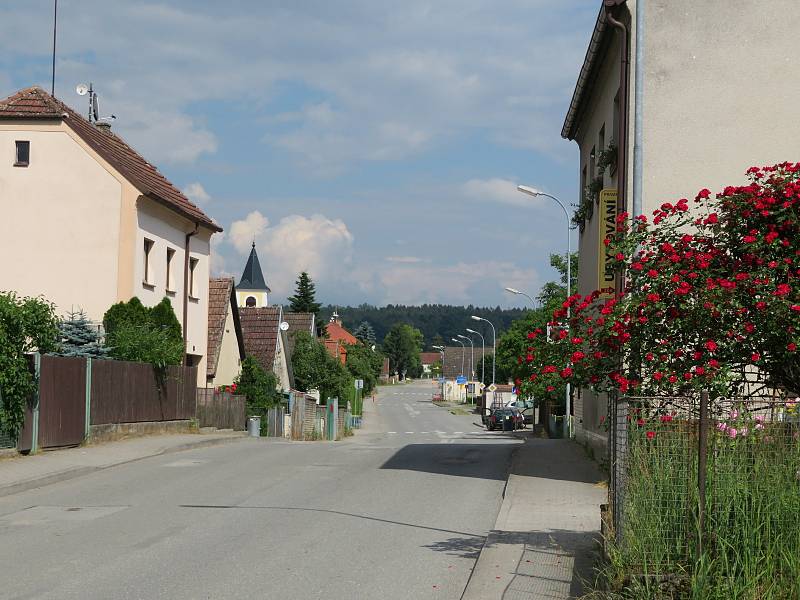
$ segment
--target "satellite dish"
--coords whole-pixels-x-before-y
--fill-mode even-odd
[[[92,97],[92,108],[91,106],[93,117],[96,122],[99,118],[99,108],[98,103],[97,96],[95,93]]]
[[[76,86],[76,91],[78,95],[82,96],[86,95],[89,89],[87,85],[83,84],[80,84]]]
[[[283,322],[280,323],[280,327],[279,325],[281,331],[286,331],[288,330],[290,326],[288,322],[283,321]]]

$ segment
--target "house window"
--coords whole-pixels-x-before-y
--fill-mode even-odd
[[[596,176],[596,151],[595,147],[592,147],[589,157],[589,173],[593,180]]]
[[[15,161],[14,166],[26,167],[29,165],[30,155],[30,141],[15,141],[16,147]]]
[[[174,262],[175,250],[171,248],[167,248],[166,259],[166,290],[169,292],[175,292],[174,279]]]
[[[601,128],[599,133],[598,146],[600,152],[602,153],[606,150],[605,133],[605,123]]]
[[[197,285],[196,276],[196,268],[200,259],[194,258],[190,258],[189,263],[189,297],[193,299],[198,299],[196,283]]]
[[[246,299],[246,306],[249,307],[255,307],[257,302],[255,297],[253,296],[248,296]]]
[[[151,253],[154,243],[153,241],[145,238],[143,247],[144,253],[144,260],[143,283],[146,285],[152,286],[152,276]]]

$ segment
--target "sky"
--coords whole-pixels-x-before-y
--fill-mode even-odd
[[[578,194],[578,145],[559,136],[600,3],[593,0],[261,0],[173,0],[169,1],[59,0],[56,96],[84,113],[87,99],[76,94],[76,84],[93,82],[103,115],[115,114],[114,129],[225,229],[212,238],[212,274],[240,276],[253,240],[276,302],[291,294],[298,272],[308,270],[317,285],[318,301],[339,305],[444,303],[461,305],[524,306],[522,298],[503,291],[507,285],[535,295],[543,283],[558,277],[549,264],[549,253],[565,253],[567,228],[563,212],[552,200],[521,195],[514,188],[521,183],[541,189],[572,205]],[[50,89],[52,50],[53,0],[0,4],[0,96],[34,84]]]

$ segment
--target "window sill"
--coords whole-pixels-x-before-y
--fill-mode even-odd
[[[199,302],[199,298],[194,296],[189,295],[188,298],[191,301],[197,303],[195,302]]]
[[[171,289],[166,289],[165,291],[168,296],[173,297],[176,295],[176,291]]]
[[[155,290],[155,285],[146,281],[142,281],[142,285],[145,289],[152,290],[150,291]]]
[[[12,164],[15,167],[27,167],[29,166],[29,162],[16,162]]]

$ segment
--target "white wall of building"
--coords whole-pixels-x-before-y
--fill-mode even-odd
[[[100,321],[105,311],[117,300],[118,252],[121,181],[94,158],[60,125],[1,123],[0,128],[0,254],[0,289],[17,291],[21,295],[42,296],[56,304],[58,314],[62,315],[68,310],[82,308],[93,321]],[[26,167],[14,167],[16,140],[30,141],[30,164]]]

